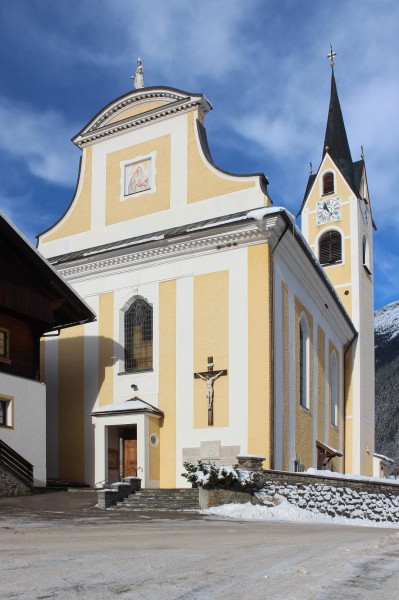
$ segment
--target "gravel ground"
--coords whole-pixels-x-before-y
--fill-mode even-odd
[[[102,511],[95,508],[96,496],[90,492],[59,492],[26,498],[0,499],[0,598],[13,599],[125,599],[240,600],[244,598],[283,600],[315,599],[320,600],[345,599],[397,599],[399,585],[399,534],[391,530],[333,525],[228,521],[191,512],[166,513]]]

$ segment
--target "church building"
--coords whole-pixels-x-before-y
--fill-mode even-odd
[[[265,174],[236,175],[221,170],[213,163],[204,126],[205,117],[212,107],[206,97],[167,87],[144,87],[142,63],[137,88],[107,105],[72,140],[82,151],[77,187],[70,206],[58,222],[38,237],[38,248],[97,315],[97,321],[61,331],[59,337],[45,339],[44,360],[49,402],[48,476],[93,485],[138,473],[145,487],[174,488],[188,486],[182,475],[184,461],[211,460],[220,465],[235,464],[237,454],[264,455],[264,468],[291,471],[316,467],[372,476],[374,445],[374,398],[372,220],[364,160],[352,162],[332,68],[330,105],[320,167],[309,179],[301,209],[302,233],[286,208],[272,205]]]

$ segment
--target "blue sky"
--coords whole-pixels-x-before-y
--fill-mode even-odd
[[[215,164],[235,173],[264,172],[270,179],[269,191],[276,205],[284,205],[296,215],[306,186],[310,160],[316,169],[320,162],[329,100],[330,69],[327,57],[330,42],[337,52],[335,74],[353,159],[360,159],[360,145],[364,146],[374,220],[378,228],[374,238],[375,308],[399,299],[399,205],[397,189],[399,157],[399,120],[397,114],[399,94],[397,35],[399,4],[396,0],[229,0],[26,0],[0,3],[0,207],[30,239],[57,220],[70,202],[76,182],[80,152],[69,140],[107,103],[132,89],[131,78],[138,55],[143,59],[146,85],[165,85],[205,94],[215,108],[204,121]]]

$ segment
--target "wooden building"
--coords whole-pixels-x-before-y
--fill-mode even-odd
[[[40,378],[40,339],[45,334],[58,335],[59,330],[81,323],[87,323],[95,319],[95,315],[72,288],[61,278],[47,261],[17,230],[10,221],[0,214],[0,420],[0,440],[3,446],[0,455],[6,461],[17,461],[19,457],[10,458],[12,451],[33,465],[34,485],[46,486],[46,388]]]

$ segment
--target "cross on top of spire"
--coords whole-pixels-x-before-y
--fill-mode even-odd
[[[333,52],[333,49],[331,43],[330,46],[330,52],[328,56],[327,54],[327,58],[331,59],[330,60],[330,65],[333,69],[335,63],[334,62],[334,57],[336,56],[336,52]]]

